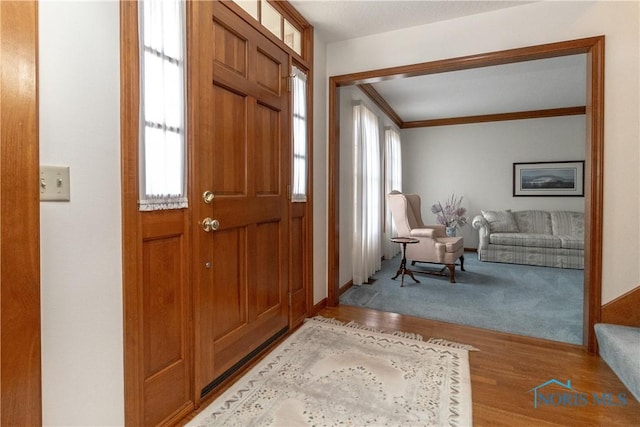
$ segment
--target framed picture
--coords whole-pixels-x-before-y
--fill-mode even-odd
[[[584,161],[565,161],[561,162],[513,163],[513,197],[530,196],[556,196],[569,197],[573,196],[580,197],[584,197]]]

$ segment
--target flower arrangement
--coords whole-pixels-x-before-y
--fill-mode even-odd
[[[454,227],[456,228],[464,226],[467,222],[466,212],[466,208],[460,206],[464,197],[457,198],[453,193],[450,198],[447,199],[444,205],[439,201],[431,206],[431,212],[437,215],[437,219],[438,223],[446,226],[447,227]]]

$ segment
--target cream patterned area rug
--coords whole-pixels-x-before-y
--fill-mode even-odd
[[[333,319],[315,318],[309,320],[190,422],[188,426],[406,426],[470,426],[472,422],[470,376],[467,350],[448,342],[437,344],[423,342],[419,335],[398,333],[391,334],[360,327],[352,323],[345,325]]]

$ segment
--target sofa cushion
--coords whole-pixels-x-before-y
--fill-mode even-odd
[[[490,233],[517,233],[519,230],[510,210],[504,211],[480,211],[486,220],[489,224]]]
[[[575,249],[584,250],[584,239],[573,236],[567,235],[553,235],[561,240],[561,247],[565,249]]]
[[[542,234],[552,235],[552,226],[550,213],[546,211],[534,210],[523,211],[513,212],[513,216],[517,224],[519,231],[523,233]]]
[[[578,239],[584,239],[584,214],[580,212],[562,211],[555,211],[550,213],[553,235],[563,235],[572,236]]]
[[[490,243],[498,245],[521,246],[547,248],[560,248],[562,243],[559,238],[550,234],[517,233],[516,233],[492,233],[490,236]]]

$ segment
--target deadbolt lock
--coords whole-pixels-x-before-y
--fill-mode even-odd
[[[206,204],[210,204],[213,200],[214,199],[214,195],[213,192],[209,191],[205,191],[202,196],[204,201]]]

